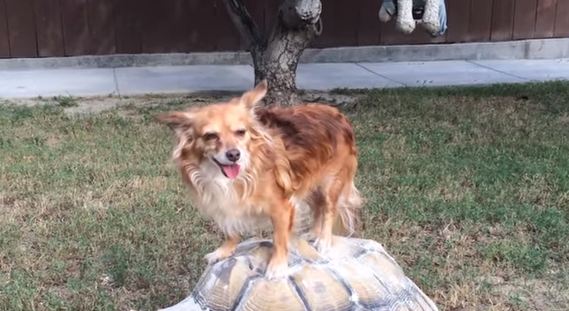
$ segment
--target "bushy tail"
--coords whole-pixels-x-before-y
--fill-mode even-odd
[[[337,207],[338,212],[338,216],[334,225],[334,234],[339,235],[352,236],[357,235],[360,227],[361,220],[360,218],[361,208],[364,202],[353,182],[344,190],[342,195],[340,196]]]

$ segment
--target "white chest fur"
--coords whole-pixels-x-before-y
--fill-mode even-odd
[[[233,181],[222,175],[217,167],[206,164],[199,169],[190,173],[190,179],[195,188],[196,192],[193,196],[194,202],[202,213],[209,218],[213,219],[223,232],[228,235],[239,235],[241,236],[270,228],[270,220],[268,216],[263,214],[260,207],[251,206],[237,194],[233,185]]]

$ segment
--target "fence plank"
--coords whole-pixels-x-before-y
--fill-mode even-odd
[[[34,5],[35,9],[36,27],[37,34],[38,56],[42,57],[59,56],[64,56],[64,43],[61,20],[61,12],[59,2],[55,1],[35,1]]]
[[[142,50],[146,53],[164,53],[198,51],[209,51],[214,50],[217,42],[223,39],[217,36],[219,26],[217,18],[212,18],[215,14],[215,7],[212,1],[203,2],[179,0],[171,1],[164,1],[142,0],[143,10],[144,14],[141,17],[144,22],[142,26]],[[240,38],[236,36],[237,43]]]
[[[185,52],[191,49],[197,51],[202,51],[205,44],[211,43],[209,41],[203,42],[199,36],[207,30],[199,28],[200,24],[196,17],[200,17],[201,12],[197,12],[198,7],[204,7],[197,1],[175,0],[170,0],[167,7],[167,15],[169,18],[169,24],[170,48],[164,51],[167,52]]]
[[[150,0],[0,0],[0,57],[22,57],[101,54],[117,53],[213,51],[234,50],[245,48],[240,36],[228,16],[222,0],[201,1],[179,0],[160,1]],[[323,3],[323,14],[324,34],[313,43],[312,47],[346,46],[387,44],[416,44],[420,43],[491,41],[540,37],[569,36],[569,0],[446,0],[449,29],[446,36],[432,39],[420,26],[410,35],[404,35],[395,30],[393,22],[386,24],[380,23],[377,16],[381,0],[355,0],[351,1],[331,1]],[[278,1],[245,0],[247,6],[261,28],[267,32],[276,18]]]
[[[323,24],[323,32],[321,36],[316,39],[313,45],[315,47],[328,47],[340,45],[343,46],[352,46],[357,44],[357,30],[355,26],[357,24],[358,10],[353,9],[353,4],[346,6],[347,2],[339,1],[328,1],[323,4],[321,17]]]
[[[359,11],[357,27],[357,45],[361,46],[370,45],[375,45],[379,44],[380,40],[381,28],[380,22],[378,17],[378,13],[381,5],[380,1],[374,0],[358,0],[358,5]]]
[[[554,34],[557,0],[538,0],[537,6],[536,21],[534,37],[537,38],[548,38],[553,36]]]
[[[397,31],[394,20],[393,19],[387,23],[381,23],[380,28],[380,44],[390,45],[404,42],[407,35],[401,33]]]
[[[492,23],[491,40],[496,41],[511,40],[513,35],[514,18],[515,0],[495,0],[493,4]]]
[[[452,43],[465,41],[465,36],[468,32],[468,28],[470,15],[470,6],[471,0],[448,0],[447,3],[448,30],[447,35],[447,41]]]
[[[465,40],[470,41],[489,41],[491,32],[493,0],[472,0],[470,7],[470,16],[469,21],[468,32],[465,36]],[[495,0],[498,1],[504,1],[502,0]]]
[[[6,6],[8,30],[10,45],[11,57],[37,57],[37,52],[36,35],[34,15],[34,9],[32,0],[5,0]]]
[[[114,0],[98,0],[96,1],[89,1],[87,9],[88,25],[91,45],[90,49],[93,54],[111,54],[116,53],[116,40],[114,23],[115,5]]]
[[[0,57],[4,58],[5,57],[9,57],[10,55],[10,51],[8,31],[6,8],[4,0],[0,0]]]
[[[139,0],[139,7],[142,12],[141,15],[143,21],[142,26],[142,47],[143,53],[164,53],[173,51],[169,47],[174,40],[174,32],[178,30],[172,28],[173,16],[170,16],[169,1]]]
[[[240,35],[229,16],[226,8],[222,0],[210,1],[213,3],[213,7],[209,8],[213,11],[215,18],[209,21],[211,36],[216,38],[212,49],[222,51],[235,50],[239,48],[241,44],[241,39]],[[207,23],[208,16],[203,16],[206,20],[205,23]],[[273,3],[277,1],[269,1]],[[276,9],[275,11],[275,17],[276,15]]]
[[[227,19],[225,25],[228,25],[222,28],[223,23],[218,25],[218,19],[212,20],[211,17],[216,15],[216,9],[215,4],[211,1],[207,1],[207,5],[202,1],[194,0],[188,2],[189,6],[187,8],[188,20],[189,22],[186,34],[181,34],[180,40],[186,40],[187,44],[185,51],[214,51],[220,39],[218,35],[235,27],[231,24],[231,20]],[[235,41],[239,40],[239,34],[235,32],[236,36]],[[185,16],[181,16],[182,20]],[[229,26],[230,29],[225,28]]]
[[[417,25],[414,31],[410,34],[406,34],[402,33],[396,29],[394,20],[386,24],[382,24],[381,33],[381,43],[389,45],[406,44],[424,44],[429,43],[444,42],[446,38],[446,35],[441,36],[436,38],[431,36],[421,25]]]
[[[116,51],[119,53],[142,53],[142,29],[141,25],[142,21],[141,16],[141,10],[137,9],[139,5],[139,0],[116,0],[116,8],[114,20],[116,40]]]
[[[513,39],[520,39],[533,38],[534,36],[535,24],[536,16],[537,0],[516,0],[515,9],[514,24]]]
[[[87,55],[92,54],[91,48],[93,44],[90,37],[87,19],[87,0],[60,0],[61,9],[63,14],[62,18],[64,39],[65,43],[65,55],[69,56],[82,55]]]
[[[560,0],[557,7],[555,28],[554,35],[557,37],[565,37],[569,36],[569,1],[565,0]]]
[[[380,27],[380,44],[392,45],[393,44],[402,44],[411,43],[415,40],[410,38],[411,36],[415,36],[415,33],[419,30],[417,29],[411,34],[404,34],[400,32],[396,29],[396,21],[397,17],[395,15],[390,22],[386,23],[381,22]]]

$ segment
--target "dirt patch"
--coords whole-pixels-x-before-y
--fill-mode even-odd
[[[72,116],[94,114],[99,113],[121,107],[150,108],[173,103],[204,104],[228,100],[233,97],[239,96],[239,93],[231,92],[203,92],[187,94],[161,94],[137,96],[129,96],[125,97],[113,96],[77,97],[71,99],[65,98],[73,101],[73,105],[63,105],[61,98],[56,97],[50,98],[41,98],[11,99],[0,102],[0,104],[23,106],[54,105],[63,107],[66,114]],[[341,106],[352,107],[356,102],[360,95],[335,94],[326,92],[302,92],[301,97],[306,103],[325,103],[337,106]]]
[[[569,290],[553,280],[535,279],[518,279],[520,280],[503,281],[495,283],[493,292],[496,297],[507,297],[513,309],[534,310],[569,310]]]

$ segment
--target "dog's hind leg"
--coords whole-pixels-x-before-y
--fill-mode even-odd
[[[326,209],[326,199],[321,189],[318,187],[308,196],[306,202],[312,211],[312,222],[309,237],[316,239],[320,237],[322,231],[324,212]]]
[[[355,232],[359,218],[359,214],[362,204],[362,200],[357,189],[354,187],[354,180],[357,167],[357,163],[355,157],[350,161],[344,162],[344,167],[338,171],[336,175],[330,177],[323,186],[324,202],[321,209],[322,213],[322,223],[317,245],[318,249],[322,251],[333,245],[333,234],[351,235]],[[341,228],[335,227],[336,224],[341,225]]]
[[[334,176],[324,185],[323,198],[320,217],[321,217],[321,229],[317,237],[316,245],[319,251],[324,252],[332,246],[333,242],[333,229],[338,210],[337,208],[338,200],[344,186],[341,178]]]
[[[340,192],[341,194],[338,200],[337,207],[340,221],[338,223],[342,227],[334,229],[340,229],[341,234],[349,236],[356,234],[360,224],[360,218],[361,208],[363,204],[363,200],[359,192],[354,183],[357,170],[357,158],[353,156],[345,162],[343,179],[343,186]]]

